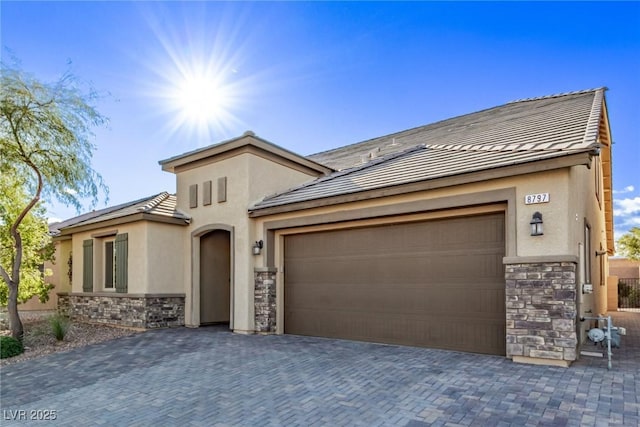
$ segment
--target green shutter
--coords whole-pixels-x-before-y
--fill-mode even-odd
[[[116,271],[115,270],[116,282],[116,292],[122,293],[126,293],[128,288],[128,234],[126,233],[116,235],[115,243]]]
[[[93,239],[83,240],[83,292],[93,292]]]

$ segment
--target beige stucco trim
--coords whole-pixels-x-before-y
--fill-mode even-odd
[[[191,285],[187,295],[187,300],[185,303],[185,322],[190,326],[200,326],[200,238],[204,235],[215,230],[223,230],[229,232],[230,242],[230,327],[232,331],[234,327],[235,275],[235,231],[234,227],[226,224],[215,223],[205,225],[198,228],[191,232]]]
[[[558,263],[567,262],[571,263],[578,264],[579,260],[578,256],[572,255],[553,255],[549,256],[526,256],[504,257],[503,260],[503,264],[526,264],[549,263]]]
[[[254,218],[263,216],[296,211],[372,199],[430,190],[503,178],[564,168],[577,165],[590,165],[592,153],[586,152],[579,153],[542,161],[533,162],[442,178],[371,190],[318,199],[295,203],[250,210],[249,216]]]

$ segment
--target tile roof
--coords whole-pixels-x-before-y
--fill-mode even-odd
[[[308,156],[313,160],[339,170],[356,166],[365,163],[371,159],[407,149],[421,144],[452,150],[565,150],[586,148],[596,144],[598,126],[605,88],[588,90],[515,101],[496,107],[361,142]]]
[[[190,222],[190,217],[180,211],[176,207],[176,196],[166,192],[162,192],[152,196],[91,212],[60,222],[49,224],[49,231],[51,235],[59,235],[63,229],[101,223],[109,220],[123,218],[133,215],[142,213],[161,218],[171,218],[179,220],[183,220],[186,224]]]
[[[554,158],[593,150],[598,147],[598,129],[604,97],[604,88],[515,101],[501,106],[323,152],[312,155],[311,159],[329,166],[339,171],[278,194],[270,196],[255,204],[251,210],[258,210],[283,205],[451,176]]]

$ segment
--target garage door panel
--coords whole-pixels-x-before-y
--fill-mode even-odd
[[[471,274],[480,281],[487,278],[493,279],[503,271],[502,256],[494,254],[497,249],[493,249],[494,253],[486,253],[466,251],[444,253],[403,253],[399,255],[382,255],[334,256],[315,259],[300,259],[287,263],[286,272],[288,279],[296,282],[303,280],[313,283],[322,283],[326,281],[327,268],[330,268],[334,281],[348,283],[385,283],[401,274],[403,280],[419,283],[432,280],[451,279],[460,278],[466,282]],[[464,259],[464,268],[451,269],[451,265],[462,258]],[[501,282],[497,286],[504,287]]]
[[[471,217],[294,235],[285,236],[285,333],[413,345],[497,354],[505,354],[505,291],[502,259],[504,255],[504,215],[500,213]]]
[[[451,318],[442,326],[441,318],[434,314],[430,316],[405,314],[388,317],[382,317],[367,313],[361,313],[350,311],[329,312],[322,310],[315,313],[311,310],[289,314],[298,317],[293,322],[300,325],[300,329],[291,329],[289,333],[296,334],[396,344],[420,346],[465,351],[494,354],[496,347],[504,346],[505,341],[504,322],[499,320],[481,324],[475,323],[466,318]],[[373,335],[376,339],[372,340]]]
[[[398,312],[409,313],[420,313],[427,312],[444,314],[450,316],[451,308],[455,307],[460,317],[473,318],[480,316],[504,321],[504,301],[498,301],[504,295],[503,291],[490,288],[486,289],[475,287],[471,289],[457,288],[453,289],[445,283],[439,283],[428,289],[412,284],[397,284],[392,291],[395,295],[388,295],[389,290],[380,286],[352,285],[344,286],[330,286],[318,287],[312,285],[307,288],[298,288],[287,293],[288,306],[297,310],[314,309],[319,305],[328,310],[359,311],[366,311],[381,315]],[[336,294],[340,294],[340,298],[335,298]]]

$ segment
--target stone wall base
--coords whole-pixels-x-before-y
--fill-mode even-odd
[[[83,293],[79,294],[61,294],[58,299],[58,309],[74,320],[108,324],[112,325],[147,329],[184,326],[185,322],[185,295],[140,294],[133,295],[121,294],[116,295]]]

